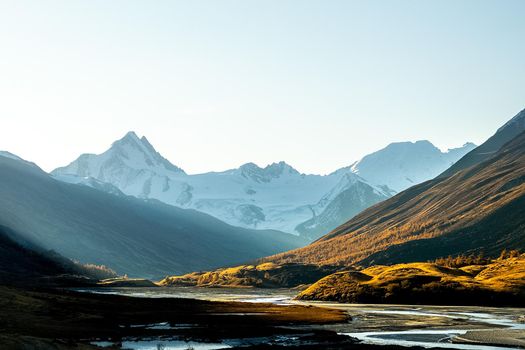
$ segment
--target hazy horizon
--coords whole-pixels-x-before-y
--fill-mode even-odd
[[[0,148],[30,160],[48,171],[71,162],[83,153],[101,153],[130,130],[146,136],[162,155],[191,174],[230,169],[251,161],[261,166],[283,160],[305,173],[327,174],[393,142],[428,140],[442,150],[472,142],[479,145],[525,106],[521,83],[525,80],[524,20],[525,1],[433,1],[423,2],[325,1],[212,2],[159,1],[152,5],[137,1],[56,1],[48,3],[28,1],[0,4],[0,76],[1,115]]]

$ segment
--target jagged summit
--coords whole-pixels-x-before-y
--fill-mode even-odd
[[[125,136],[119,141],[124,140],[139,140],[139,138],[135,131],[131,131],[133,130],[129,131],[125,134]]]
[[[241,175],[247,178],[249,178],[257,182],[269,182],[273,179],[277,179],[284,175],[301,175],[298,171],[284,161],[279,162],[270,164],[263,168],[260,167],[254,163],[250,162],[242,165],[238,169]]]
[[[177,172],[183,172],[183,170],[176,166],[159,154],[144,135],[140,139],[134,131],[130,131],[122,138],[114,142],[111,147],[107,152],[114,150],[118,155],[128,159],[133,159],[139,162],[139,166],[142,161],[141,157],[144,157],[143,161],[147,166],[143,168],[159,167],[163,167],[167,170]],[[137,151],[140,155],[136,153]]]
[[[384,148],[386,149],[390,149],[409,148],[413,148],[415,147],[422,148],[437,149],[437,147],[433,145],[430,141],[426,140],[418,140],[414,142],[410,141],[395,142],[391,143]]]
[[[94,178],[114,185],[121,188],[123,184],[130,185],[140,179],[139,183],[153,177],[164,177],[168,175],[185,175],[184,171],[160,155],[151,144],[146,137],[139,138],[134,131],[130,131],[122,138],[112,143],[111,147],[103,153],[98,155],[94,154],[84,154],[68,165],[54,170],[52,174],[57,177],[71,175],[89,178]]]

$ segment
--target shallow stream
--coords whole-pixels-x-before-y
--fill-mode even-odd
[[[494,329],[509,330],[521,330],[525,332],[525,323],[519,323],[518,318],[524,314],[524,309],[508,308],[441,306],[397,305],[346,304],[319,302],[301,302],[292,300],[297,291],[282,289],[243,289],[177,288],[122,288],[83,290],[89,292],[125,295],[134,297],[157,298],[175,297],[219,301],[264,302],[279,304],[307,304],[346,310],[352,317],[352,322],[345,324],[329,325],[323,327],[342,334],[357,338],[367,344],[414,346],[454,349],[502,350],[512,348],[475,344],[460,344],[451,342],[454,337],[463,335],[469,331]],[[126,348],[141,350],[174,349],[212,349],[229,348],[232,343],[226,341],[220,344],[187,343],[179,341],[157,340],[126,341]]]

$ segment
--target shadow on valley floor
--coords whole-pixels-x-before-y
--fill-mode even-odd
[[[112,348],[119,349],[124,339],[175,339],[188,341],[220,343],[225,339],[239,339],[238,344],[244,349],[275,349],[286,348],[317,349],[403,349],[399,347],[388,347],[359,344],[355,339],[338,335],[333,331],[323,330],[321,325],[345,323],[350,319],[346,312],[339,310],[296,305],[282,306],[263,303],[214,302],[200,300],[165,298],[141,298],[81,293],[65,290],[24,290],[16,288],[0,287],[0,341],[3,349],[98,349],[92,341],[109,341],[115,344]]]

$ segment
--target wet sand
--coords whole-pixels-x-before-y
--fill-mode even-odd
[[[511,347],[518,347],[525,348],[525,330],[512,330],[499,329],[495,330],[481,330],[469,331],[465,334],[457,336],[451,339],[454,343],[467,344],[489,345]]]

